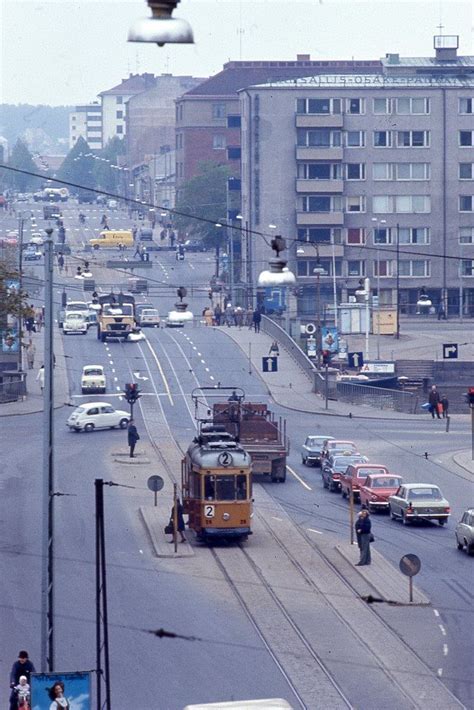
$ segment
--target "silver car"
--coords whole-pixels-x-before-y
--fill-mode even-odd
[[[449,502],[445,499],[438,486],[432,484],[414,483],[401,485],[394,495],[389,496],[389,513],[392,520],[401,519],[405,525],[416,520],[437,520],[440,525],[445,525],[450,515],[450,507]]]
[[[474,555],[474,508],[470,508],[465,511],[461,519],[458,523],[455,530],[456,543],[459,550],[465,549],[468,555]]]
[[[308,466],[321,466],[321,455],[324,442],[333,439],[333,437],[320,435],[308,435],[301,449],[302,464]]]

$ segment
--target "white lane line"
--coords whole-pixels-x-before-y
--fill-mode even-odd
[[[207,367],[205,367],[205,371],[208,372],[209,372],[209,368]]]
[[[114,379],[116,382],[118,381],[118,377],[115,376]]]
[[[145,336],[145,341],[156,363],[161,375],[166,391],[168,397],[171,405],[174,406],[174,403],[167,380],[160,362],[154,350],[149,341],[147,336]],[[141,346],[139,348],[145,361],[146,366],[151,378],[154,386],[154,381],[153,379]]]
[[[112,365],[114,364],[114,361],[113,360],[109,360],[109,364]]]
[[[439,624],[439,627],[441,632],[443,636],[446,636],[446,631],[443,625],[441,624]]]
[[[437,609],[433,609],[434,615],[437,617],[439,617],[439,611]]]
[[[438,668],[437,673],[437,675],[441,677],[443,673],[443,669],[442,668]]]
[[[312,491],[312,488],[294,471],[291,467],[287,465],[286,467],[287,469],[307,490]]]
[[[446,656],[448,655],[448,646],[445,642],[445,644],[443,644],[443,655]]]
[[[112,372],[115,373],[116,369],[115,371],[115,368],[112,368]]]
[[[271,516],[271,518],[278,521],[282,521],[283,519],[279,517],[273,516]]]
[[[139,553],[143,555],[143,550],[141,549],[139,549]]]
[[[193,350],[197,350],[197,347],[193,345]]]
[[[205,364],[205,360],[203,359],[201,359],[201,363],[204,364]]]
[[[119,391],[121,391],[121,388],[118,386],[116,386],[116,390]]]
[[[314,533],[322,535],[323,533],[320,531],[310,528],[307,529],[307,530]]]
[[[200,357],[202,357],[202,356],[201,352],[197,351],[197,355]]]
[[[214,378],[211,374],[210,379],[214,381],[215,378]]]

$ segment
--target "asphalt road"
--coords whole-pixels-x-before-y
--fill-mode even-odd
[[[166,708],[177,709],[197,698],[207,700],[281,695],[300,707],[285,679],[233,597],[212,566],[203,569],[198,558],[194,575],[184,574],[177,561],[156,562],[135,511],[150,495],[132,474],[133,489],[117,488],[106,491],[107,532],[114,708],[129,710],[136,698],[137,679],[145,678],[140,704]],[[300,527],[337,539],[348,537],[348,507],[341,497],[323,490],[318,470],[303,467],[298,449],[307,433],[323,433],[355,440],[371,461],[383,463],[407,480],[437,483],[451,502],[453,515],[449,525],[406,528],[382,516],[372,516],[377,549],[395,565],[405,552],[419,554],[423,569],[416,582],[432,601],[432,609],[382,607],[374,609],[415,651],[468,708],[474,705],[472,674],[474,630],[472,615],[472,560],[455,549],[453,527],[465,507],[472,504],[472,480],[454,467],[449,454],[470,445],[470,435],[462,421],[454,421],[448,435],[439,421],[352,420],[309,415],[273,406],[276,413],[286,417],[291,441],[290,474],[285,485],[262,483],[267,493],[277,500]],[[268,394],[257,373],[223,331],[188,325],[184,330],[148,329],[146,342],[100,344],[92,331],[85,337],[64,338],[72,404],[80,403],[79,377],[83,364],[104,363],[110,388],[105,399],[123,407],[120,392],[131,375],[141,380],[144,397],[155,403],[179,445],[184,449],[195,431],[190,396],[193,387],[235,384],[243,387],[248,397],[268,401]],[[124,445],[124,432],[97,432],[92,435],[70,434],[64,425],[69,409],[56,410],[57,490],[70,495],[57,499],[57,668],[92,668],[94,661],[94,478],[119,476],[122,484],[131,481],[113,468],[111,453]],[[2,530],[0,603],[2,607],[2,673],[21,646],[27,646],[36,660],[38,654],[40,554],[41,446],[41,417],[34,415],[2,421],[2,439],[15,445],[5,446],[1,519]],[[163,315],[174,305],[176,285],[188,286],[190,309],[199,315],[206,304],[212,260],[209,254],[190,255],[179,264],[171,253],[160,253],[155,261],[150,299]],[[77,206],[64,209],[66,229],[76,250],[82,246],[86,233],[76,225]],[[203,640],[158,640],[142,630],[162,627]],[[65,282],[68,292],[78,288],[70,274],[55,277],[57,300]],[[91,225],[104,211],[81,206]],[[110,220],[111,226],[120,226],[124,217],[115,214]],[[139,430],[146,427],[137,408]],[[70,267],[82,253],[75,251]],[[350,700],[356,706],[360,700],[355,694]]]

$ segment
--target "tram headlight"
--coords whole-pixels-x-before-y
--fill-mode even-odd
[[[226,512],[227,513],[223,513],[223,520],[228,521],[230,518],[230,514]]]

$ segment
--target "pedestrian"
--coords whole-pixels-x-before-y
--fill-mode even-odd
[[[40,307],[36,309],[35,313],[36,325],[38,333],[40,333],[43,326],[43,309]]]
[[[34,332],[36,332],[35,321],[35,310],[33,304],[31,304],[28,310],[25,320],[25,326],[28,333],[30,336]]]
[[[356,534],[357,544],[360,551],[361,549],[361,539],[360,528],[359,530],[357,524],[361,518],[361,514],[363,510],[367,510],[365,506],[362,506],[361,510],[358,513],[356,522],[355,526],[356,530]]]
[[[220,304],[217,304],[214,310],[214,314],[215,322],[216,326],[220,326],[221,323],[222,311]]]
[[[136,240],[137,234],[137,227],[135,224],[132,228],[132,234],[133,242],[137,241]]]
[[[278,343],[275,339],[271,344],[269,352],[269,356],[274,356],[278,357],[279,355],[279,348]]]
[[[140,259],[141,257],[141,248],[142,248],[140,243],[137,243],[135,248],[134,257],[134,258],[138,256]]]
[[[64,266],[64,256],[60,253],[58,257],[58,264],[59,272],[62,273]]]
[[[435,418],[435,414],[438,419],[441,419],[439,409],[441,408],[437,405],[440,405],[440,396],[437,390],[436,385],[432,385],[429,395],[429,400],[428,398],[429,406],[429,410],[433,419]]]
[[[242,329],[244,312],[242,308],[243,307],[237,306],[235,310],[235,320],[236,326],[240,329]]]
[[[227,326],[230,327],[234,324],[234,309],[231,304],[232,303],[228,302],[225,309],[225,321]]]
[[[373,539],[371,532],[371,523],[369,513],[367,509],[362,509],[355,524],[355,529],[358,540],[360,540],[360,558],[356,566],[365,566],[371,564],[371,557],[370,546],[371,538]]]
[[[246,324],[247,326],[250,331],[253,327],[253,309],[249,308],[246,313]]]
[[[213,322],[213,312],[211,308],[207,307],[205,309],[203,314],[204,316],[206,326],[212,326]]]
[[[44,387],[44,365],[41,365],[40,370],[39,368],[38,373],[36,376],[36,381],[40,380],[39,381],[41,390],[41,393],[43,393]]]
[[[437,315],[438,321],[442,319],[447,320],[445,306],[443,301],[440,301],[439,306],[438,304]]]
[[[261,316],[261,311],[257,308],[256,308],[253,313],[252,318],[253,326],[256,334],[260,332]]]
[[[449,406],[449,402],[446,394],[443,394],[441,398],[440,402],[442,406],[442,414],[443,418],[447,418],[449,416],[448,414]]]
[[[138,432],[133,419],[130,419],[128,426],[127,433],[128,441],[128,445],[130,448],[130,458],[134,458],[134,452],[137,441],[140,439]]]
[[[186,538],[184,534],[185,528],[185,523],[183,515],[184,510],[179,498],[176,499],[177,511],[177,528],[180,535],[180,541],[184,543],[187,542]],[[172,540],[170,542],[174,541],[174,515],[175,509],[173,504],[170,515],[169,528],[173,536]]]
[[[28,368],[30,370],[34,369],[34,361],[36,352],[36,348],[31,338],[30,338],[25,348]]]
[[[21,650],[18,655],[18,660],[13,665],[10,674],[10,685],[11,689],[10,700],[10,710],[17,710],[18,705],[17,698],[17,694],[15,689],[20,683],[20,677],[25,676],[28,684],[30,683],[30,674],[36,672],[33,664],[29,659],[28,651]]]

